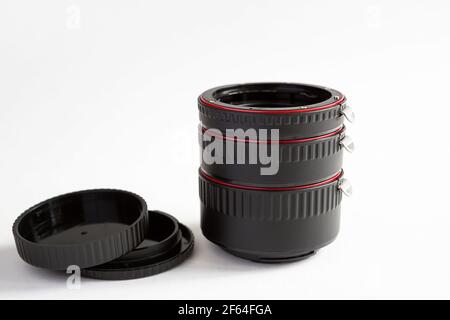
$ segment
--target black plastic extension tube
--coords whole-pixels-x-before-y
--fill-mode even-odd
[[[316,250],[326,245],[335,239],[339,231],[340,205],[342,196],[338,186],[342,173],[340,172],[334,177],[323,182],[311,185],[287,188],[262,188],[246,187],[238,185],[226,184],[201,172],[200,176],[201,222],[203,234],[211,241],[237,256],[260,262],[283,262],[299,260],[313,255]]]
[[[251,83],[253,84],[231,85],[218,87],[205,91],[198,99],[198,104],[200,115],[200,120],[204,127],[218,129],[224,132],[230,128],[241,128],[245,130],[250,128],[267,129],[280,129],[280,139],[293,139],[314,137],[334,131],[343,124],[345,116],[346,100],[345,96],[336,90],[318,86],[287,83]]]
[[[225,147],[223,153],[223,159],[222,163],[206,163],[204,156],[202,159],[201,168],[210,175],[227,182],[261,187],[268,186],[276,186],[281,187],[303,185],[322,181],[331,177],[341,170],[343,159],[343,150],[342,142],[345,137],[345,127],[341,127],[333,132],[315,137],[285,140],[280,140],[278,144],[278,170],[276,174],[270,175],[261,175],[261,169],[267,166],[260,163],[256,163],[252,165],[243,165],[238,163],[238,152],[233,152],[233,160],[226,164],[226,159],[227,152]],[[251,141],[247,140],[243,142],[244,148],[244,152],[247,156],[250,152],[252,147],[257,148],[259,144],[266,144],[271,142],[261,141]],[[202,140],[202,150],[208,147],[209,142]],[[233,138],[217,136],[216,139],[228,140]],[[203,134],[208,135],[207,130]]]

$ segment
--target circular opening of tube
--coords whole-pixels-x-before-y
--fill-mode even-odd
[[[261,109],[268,108],[289,108],[320,104],[330,99],[333,95],[331,91],[321,87],[300,84],[278,83],[258,83],[254,84],[249,84],[228,86],[217,89],[212,92],[212,98],[218,102],[235,106]]]

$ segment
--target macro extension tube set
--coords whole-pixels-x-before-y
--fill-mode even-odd
[[[235,143],[221,149],[222,161],[209,161],[208,157],[203,156],[199,177],[201,205],[201,229],[207,238],[230,253],[240,257],[259,262],[283,262],[301,260],[314,254],[317,250],[333,241],[338,234],[342,193],[351,193],[351,186],[343,177],[342,162],[344,150],[353,151],[353,142],[345,132],[344,119],[353,122],[354,114],[346,104],[346,96],[335,90],[318,86],[287,83],[253,83],[213,88],[203,93],[198,100],[203,137],[201,143],[204,151],[208,151],[210,144],[219,139]],[[263,174],[263,170],[269,171],[264,163],[255,162],[255,153],[260,149],[271,150],[278,167],[268,174]],[[248,129],[278,131],[277,139],[269,139],[267,133],[264,139],[249,138],[243,131]],[[235,132],[241,128],[240,134],[230,136],[227,132]],[[253,156],[253,165],[246,159]]]
[[[344,120],[352,122],[354,117],[344,95],[335,90],[319,86],[289,83],[251,83],[218,87],[206,91],[197,98],[200,119],[199,140],[202,157],[199,172],[199,191],[201,206],[201,230],[206,238],[233,255],[258,262],[273,263],[295,261],[309,257],[336,238],[339,228],[342,194],[351,194],[351,186],[343,177],[342,162],[344,150],[353,151],[353,143],[347,135]],[[44,201],[26,210],[15,221],[12,229],[18,254],[26,262],[34,266],[54,270],[66,270],[71,266],[79,267],[83,276],[108,280],[122,280],[146,277],[166,271],[180,264],[190,256],[194,247],[194,234],[171,214],[156,210],[149,210],[143,198],[131,192],[113,189],[95,189],[68,193]]]

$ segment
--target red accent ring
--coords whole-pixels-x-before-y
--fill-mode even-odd
[[[289,144],[307,142],[318,140],[336,135],[344,132],[345,130],[345,126],[341,125],[339,128],[332,132],[322,135],[313,137],[293,139],[281,140],[278,141],[279,144]],[[226,136],[211,135],[207,134],[207,135],[223,140],[233,140],[239,142],[251,143],[264,144],[270,144],[273,143],[269,140],[263,140],[243,139],[233,138]],[[205,133],[208,129],[204,127],[202,127],[202,132]],[[275,145],[278,142],[274,142]]]
[[[326,105],[312,108],[300,109],[278,110],[264,110],[246,109],[242,109],[224,106],[206,100],[203,96],[199,96],[199,101],[206,106],[214,108],[219,109],[230,111],[247,113],[270,114],[280,114],[299,113],[303,113],[307,112],[318,111],[331,108],[336,106],[342,103],[347,99],[343,96],[338,100]]]
[[[299,190],[322,186],[329,183],[333,182],[339,179],[343,174],[343,170],[340,171],[332,177],[323,181],[316,183],[305,185],[289,187],[261,187],[242,185],[235,184],[226,182],[210,176],[201,169],[200,170],[200,174],[206,179],[218,184],[229,187],[234,188],[247,190],[262,191],[286,191]]]

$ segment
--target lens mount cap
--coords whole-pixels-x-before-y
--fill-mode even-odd
[[[194,237],[192,232],[185,226],[179,223],[175,218],[168,214],[160,211],[148,211],[149,228],[149,232],[147,237],[137,248],[125,255],[113,261],[97,266],[85,269],[82,269],[82,275],[87,277],[108,280],[122,280],[133,279],[151,276],[168,270],[180,264],[190,256],[193,250],[194,244]]]
[[[149,276],[166,271],[182,263],[192,252],[194,244],[193,233],[169,214],[159,211],[148,211],[146,201],[136,194],[127,191],[111,189],[94,189],[64,194],[42,202],[27,210],[16,219],[13,226],[13,232],[19,257],[31,265],[52,270],[66,270],[70,266],[78,266],[84,276],[93,278],[115,280],[133,279]]]
[[[23,260],[32,265],[53,270],[66,270],[68,266],[75,265],[81,268],[86,268],[106,263],[126,254],[143,242],[148,232],[148,219],[146,202],[139,196],[128,191],[108,189],[96,189],[70,193],[58,196],[42,202],[27,210],[17,218],[13,226],[13,233],[19,255]]]

